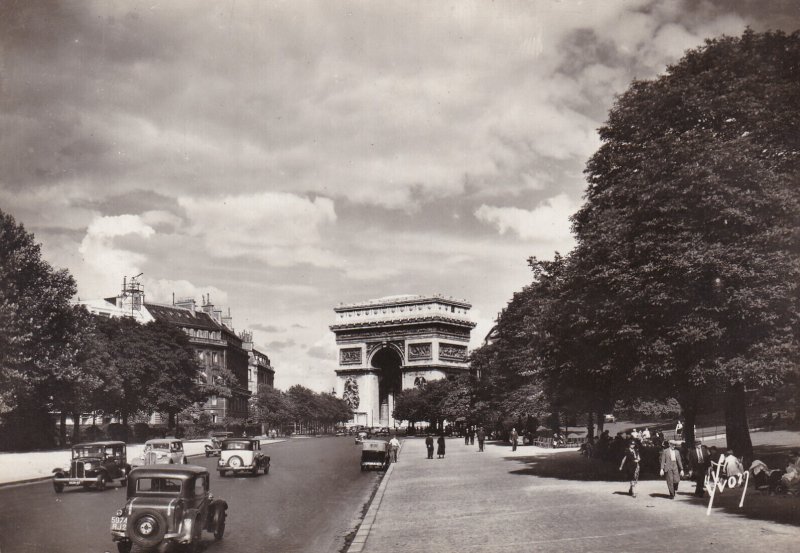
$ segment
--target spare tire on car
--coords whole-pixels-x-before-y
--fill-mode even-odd
[[[156,510],[147,508],[140,511],[128,521],[128,533],[133,543],[143,548],[149,548],[154,547],[162,542],[167,530],[167,523],[162,513]]]

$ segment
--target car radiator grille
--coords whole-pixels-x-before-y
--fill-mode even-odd
[[[154,452],[149,452],[145,455],[144,462],[146,464],[153,464],[157,463],[157,454]]]
[[[82,478],[85,476],[84,463],[82,462],[75,462],[71,464],[70,477],[73,478]]]

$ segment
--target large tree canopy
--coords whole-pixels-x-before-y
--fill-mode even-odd
[[[618,321],[613,326],[623,332],[634,356],[631,365],[623,367],[632,380],[644,381],[678,398],[691,415],[704,392],[711,386],[723,386],[728,395],[727,426],[729,444],[746,456],[751,450],[744,414],[744,388],[773,384],[797,370],[798,350],[797,331],[800,231],[800,34],[756,33],[748,30],[742,37],[710,40],[702,47],[690,52],[659,79],[635,82],[616,102],[600,134],[603,144],[587,165],[588,188],[584,207],[573,217],[578,246],[574,254],[590,288],[618,307]]]
[[[0,210],[0,413],[10,410],[37,392],[37,387],[49,376],[65,354],[65,333],[70,327],[71,312],[69,302],[76,291],[75,282],[66,270],[55,271],[42,257],[40,246],[35,243],[33,234],[29,233],[9,215]]]

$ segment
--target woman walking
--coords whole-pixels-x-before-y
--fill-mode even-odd
[[[636,491],[635,489],[638,482],[640,470],[640,457],[635,441],[631,440],[629,446],[622,459],[619,469],[621,472],[627,464],[627,468],[626,473],[630,482],[629,495],[635,498],[636,496]]]
[[[439,459],[444,458],[445,454],[445,439],[444,434],[441,434],[438,439],[437,442],[437,455]]]

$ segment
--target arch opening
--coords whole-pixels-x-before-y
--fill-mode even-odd
[[[371,364],[372,367],[379,370],[378,374],[379,402],[379,417],[380,425],[388,427],[392,425],[392,420],[391,414],[394,407],[394,396],[402,390],[402,360],[399,354],[393,349],[389,347],[383,347],[372,357]]]

